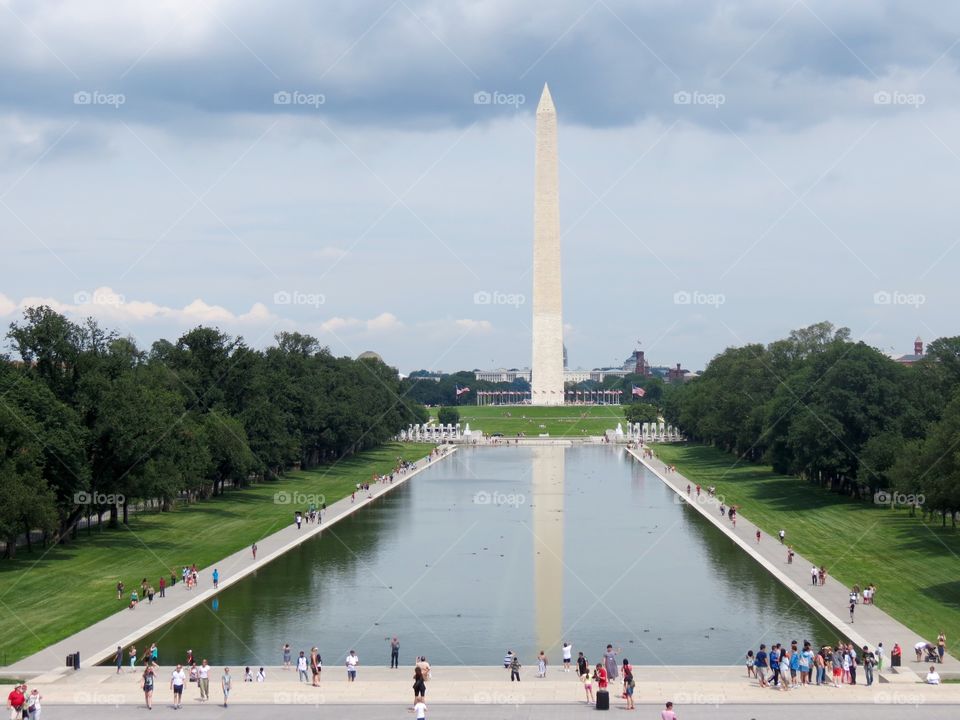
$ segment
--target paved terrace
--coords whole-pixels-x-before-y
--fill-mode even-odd
[[[891,684],[878,681],[866,688],[859,673],[857,686],[814,686],[786,691],[760,688],[755,681],[746,679],[743,667],[657,667],[635,666],[636,703],[659,703],[669,699],[680,707],[701,706],[712,709],[731,704],[823,705],[827,703],[879,706],[888,705],[904,706],[905,714],[915,714],[917,705],[960,704],[960,685]],[[322,670],[320,688],[297,681],[297,672],[276,667],[266,668],[266,682],[243,683],[243,667],[230,666],[233,685],[231,704],[272,705],[394,705],[399,713],[412,704],[412,667],[388,670],[386,653],[375,668],[360,664],[357,682],[348,684],[343,666],[327,666]],[[434,667],[426,696],[427,705],[456,704],[484,706],[517,706],[545,704],[585,705],[584,691],[574,672],[564,673],[552,665],[545,679],[536,678],[535,666],[526,665],[521,671],[521,683],[510,683],[508,672],[501,667]],[[109,666],[72,671],[54,683],[30,682],[40,688],[45,708],[55,705],[143,706],[143,694],[139,686],[140,672],[132,673],[127,668],[119,675]],[[169,706],[173,698],[169,686],[169,665],[161,668],[154,697],[157,707]],[[210,674],[211,705],[223,701],[219,685],[223,666],[215,666]],[[197,685],[186,683],[183,700],[186,707],[200,705]],[[612,685],[611,705],[622,707],[618,682]]]
[[[885,679],[896,680],[889,671],[890,652],[896,642],[902,647],[904,668],[925,677],[930,663],[915,662],[914,644],[924,639],[934,644],[937,638],[923,638],[874,605],[857,605],[853,623],[847,623],[850,589],[829,576],[825,585],[812,586],[809,568],[815,563],[796,553],[792,564],[786,563],[786,546],[780,544],[779,539],[762,532],[760,544],[756,542],[757,527],[738,511],[736,528],[728,519],[720,517],[718,500],[708,496],[704,488],[698,499],[694,490],[687,496],[687,484],[693,488],[697,485],[678,472],[671,472],[659,458],[644,458],[638,450],[628,449],[629,453],[718,528],[830,624],[842,632],[859,647],[867,645],[872,649],[882,642],[885,650],[884,665]],[[960,663],[947,653],[943,663],[937,665],[938,672],[945,677],[960,678]],[[904,679],[917,680],[909,672],[902,672],[900,679]],[[749,515],[749,507],[743,510]]]
[[[329,505],[321,524],[303,524],[299,532],[293,521],[281,530],[257,541],[258,551],[255,561],[250,548],[245,548],[199,571],[198,586],[190,592],[182,582],[166,589],[166,598],[156,597],[152,605],[143,600],[135,610],[126,610],[126,603],[117,602],[117,606],[124,609],[69,637],[35,654],[0,669],[0,676],[26,677],[52,673],[51,677],[65,673],[65,658],[69,653],[80,652],[82,667],[87,668],[114,656],[116,646],[121,644],[126,649],[128,645],[193,608],[211,600],[215,595],[300,544],[320,534],[325,529],[403,484],[423,470],[455,452],[455,448],[440,445],[441,456],[431,461],[428,457],[417,461],[414,468],[398,474],[392,483],[379,483],[370,487],[370,497],[358,492],[355,503],[348,497]],[[219,591],[212,588],[212,574],[214,567],[219,570]]]

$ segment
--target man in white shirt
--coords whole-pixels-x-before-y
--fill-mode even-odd
[[[348,681],[353,682],[355,681],[357,673],[357,667],[359,664],[359,659],[354,650],[351,650],[346,659],[345,665],[346,665]]]
[[[182,704],[182,697],[183,687],[186,679],[186,675],[182,668],[182,665],[178,664],[171,675],[171,681],[170,685],[173,692],[174,700],[174,708],[179,709]]]
[[[936,670],[934,666],[930,666],[929,672],[926,677],[926,683],[933,685],[939,685],[941,681],[940,677]]]
[[[812,566],[810,571],[812,584],[817,586],[818,582],[818,569],[816,566]]]
[[[569,672],[570,670],[572,658],[572,645],[565,641],[562,648],[562,654],[563,666],[564,672]]]

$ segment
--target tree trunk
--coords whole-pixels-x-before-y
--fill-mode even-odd
[[[124,525],[128,525],[129,515],[129,501],[124,497],[123,506],[123,517],[122,521]]]
[[[31,529],[29,523],[26,521],[24,521],[27,550],[32,553]]]

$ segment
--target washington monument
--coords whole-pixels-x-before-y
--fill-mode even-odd
[[[547,85],[545,85],[536,112],[535,197],[534,219],[532,353],[531,401],[533,405],[562,405],[564,400],[563,339],[559,213],[559,195],[556,111]]]

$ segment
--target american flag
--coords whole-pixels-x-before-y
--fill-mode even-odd
[[[632,388],[632,396],[641,397],[641,398],[645,396],[645,392],[644,388],[633,385]]]
[[[463,387],[457,386],[455,392],[457,397],[461,396],[463,394],[470,392],[470,388],[467,386]]]

